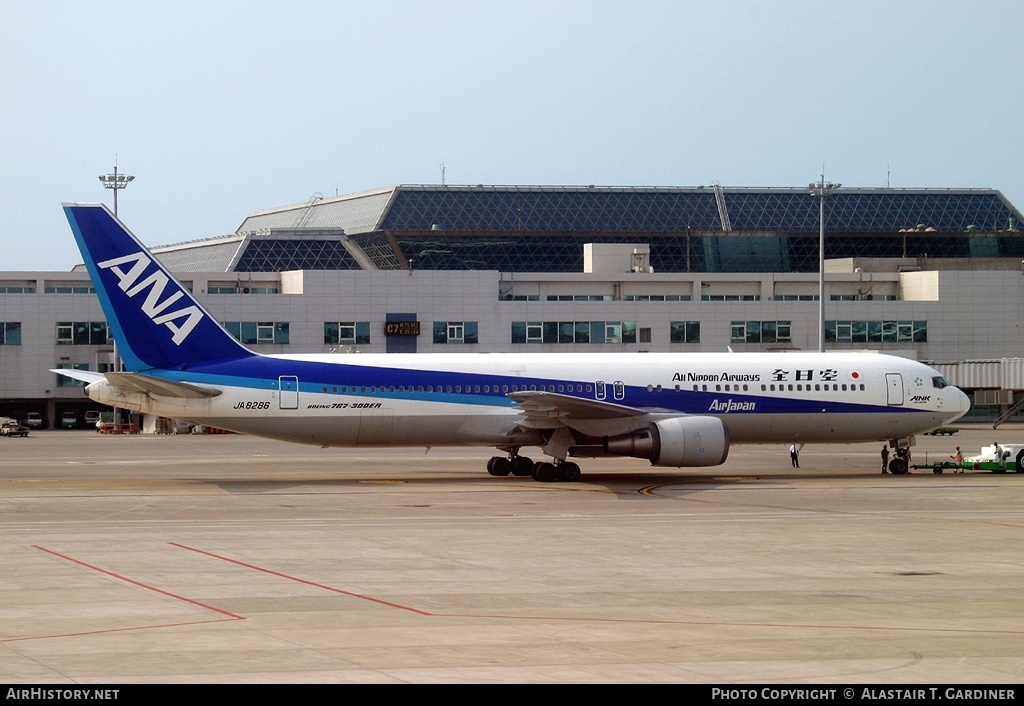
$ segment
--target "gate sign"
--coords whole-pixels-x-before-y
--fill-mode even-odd
[[[398,322],[386,322],[384,331],[386,335],[416,336],[420,335],[420,321],[400,321]]]

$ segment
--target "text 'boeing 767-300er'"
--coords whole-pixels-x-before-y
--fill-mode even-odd
[[[54,371],[87,382],[86,393],[95,402],[241,433],[324,446],[494,446],[506,455],[491,457],[486,468],[494,476],[529,475],[541,481],[577,481],[581,469],[570,457],[624,456],[648,459],[654,466],[705,467],[724,464],[731,444],[847,443],[886,440],[894,446],[917,434],[946,425],[968,412],[969,398],[932,368],[911,359],[869,352],[659,353],[369,354],[263,355],[250,350],[228,333],[102,203],[63,205],[126,368],[125,372]],[[525,447],[539,447],[552,461],[535,462],[519,452]],[[906,472],[906,461],[896,458],[895,472]]]

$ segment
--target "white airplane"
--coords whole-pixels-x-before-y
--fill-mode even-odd
[[[253,435],[325,446],[493,446],[508,455],[491,457],[486,469],[494,476],[529,475],[540,481],[578,481],[581,468],[568,457],[621,456],[643,458],[660,467],[700,467],[724,464],[732,443],[774,444],[897,441],[950,423],[968,412],[969,398],[929,366],[909,359],[874,353],[634,353],[261,355],[234,339],[102,204],[63,205],[125,365],[126,372],[53,371],[87,382],[86,394],[98,403]],[[519,453],[525,447],[538,447],[553,461],[535,462]],[[892,470],[906,473],[906,461],[896,457]]]

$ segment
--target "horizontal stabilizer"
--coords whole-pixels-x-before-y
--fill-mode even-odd
[[[64,368],[58,369],[51,369],[51,372],[88,384],[104,379],[104,375],[101,373],[84,370]]]
[[[137,373],[106,373],[105,377],[113,387],[165,397],[199,399],[197,398],[211,398],[223,394],[220,389],[167,380]]]

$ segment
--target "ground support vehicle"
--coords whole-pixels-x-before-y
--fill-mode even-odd
[[[968,469],[990,471],[994,473],[1003,473],[1010,471],[1024,473],[1024,444],[999,444],[998,448],[994,445],[983,447],[980,454],[964,459],[963,468]]]
[[[0,436],[11,437],[17,436],[24,437],[28,436],[30,429],[14,421],[8,421],[0,425]]]

